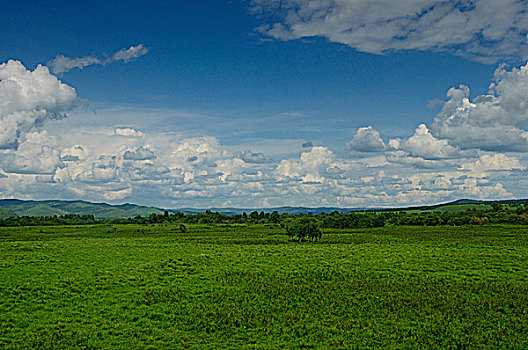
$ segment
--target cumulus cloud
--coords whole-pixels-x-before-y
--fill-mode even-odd
[[[120,175],[120,169],[116,161],[116,156],[110,155],[100,155],[96,161],[91,164],[91,169],[87,172],[81,174],[80,180],[87,182],[120,182],[122,179]]]
[[[123,159],[128,160],[151,160],[156,158],[155,153],[150,150],[146,148],[142,147],[139,147],[133,150],[126,150],[123,155]]]
[[[507,59],[518,60],[528,57],[527,35],[528,31],[528,14],[526,10],[526,2],[522,0],[464,0],[460,1],[430,0],[388,1],[382,0],[252,0],[252,12],[268,17],[270,22],[257,28],[261,32],[271,37],[282,40],[290,40],[309,37],[324,37],[331,41],[344,44],[363,52],[378,54],[392,51],[413,50],[448,52],[474,60],[489,63]]]
[[[246,151],[245,151],[240,155],[240,159],[247,163],[254,163],[258,164],[265,163],[269,163],[271,160],[262,153],[258,152],[253,152],[249,150]]]
[[[57,167],[61,165],[60,152],[57,146],[57,140],[53,137],[49,137],[45,130],[41,132],[30,132],[25,135],[16,152],[5,154],[1,163],[5,171],[22,174],[52,174]]]
[[[17,148],[22,136],[36,126],[41,126],[47,119],[56,119],[65,117],[66,113],[74,109],[79,103],[75,89],[63,83],[50,73],[47,67],[39,65],[32,71],[28,70],[20,61],[10,60],[6,63],[0,64],[0,149]]]
[[[279,179],[284,178],[297,179],[306,183],[323,183],[328,178],[332,178],[341,175],[347,167],[345,163],[338,160],[334,153],[326,147],[318,146],[316,147],[312,147],[310,151],[302,152],[298,160],[282,160],[278,165],[275,172]]]
[[[479,159],[475,161],[462,164],[461,169],[468,170],[476,172],[495,171],[509,171],[517,169],[520,170],[524,170],[527,168],[519,163],[519,159],[515,157],[506,156],[505,154],[486,154],[482,155]]]
[[[470,91],[468,87],[463,85],[449,90],[447,94],[448,99],[442,110],[435,118],[431,126],[431,131],[434,136],[449,140],[449,143],[462,149],[469,149],[474,148],[489,151],[508,152],[506,151],[521,152],[528,150],[528,134],[524,128],[528,125],[528,64],[508,71],[504,66],[498,68],[488,94],[480,95],[471,101],[469,97]]]
[[[116,134],[114,135],[129,137],[135,137],[140,138],[144,137],[144,133],[139,130],[137,130],[133,128],[116,128],[114,132]]]
[[[89,154],[89,151],[87,150],[85,146],[79,145],[73,145],[72,147],[64,148],[61,152],[61,159],[65,161],[78,161],[85,160]]]
[[[412,156],[419,157],[426,159],[444,159],[460,157],[460,151],[456,148],[448,144],[448,140],[440,140],[435,138],[431,133],[425,124],[420,124],[416,130],[414,135],[400,143],[399,148],[410,153]]]
[[[434,169],[438,170],[443,169],[443,170],[448,169],[457,165],[452,163],[445,160],[431,159],[427,159],[417,156],[413,156],[406,152],[402,151],[390,151],[385,156],[387,161],[393,164],[397,163],[415,168],[422,169]]]
[[[372,125],[371,126],[358,128],[352,140],[346,144],[347,149],[351,152],[364,152],[368,153],[373,152],[384,152],[387,148],[378,131],[372,128]]]
[[[123,49],[118,51],[109,57],[103,58],[93,56],[89,56],[74,58],[67,57],[63,55],[58,55],[52,60],[47,63],[47,66],[56,74],[61,74],[69,71],[75,68],[82,69],[85,67],[93,65],[106,65],[118,61],[122,61],[126,63],[134,59],[142,56],[148,53],[148,49],[142,44],[130,47],[127,49]]]
[[[167,159],[169,168],[174,173],[182,174],[184,182],[189,183],[193,181],[198,182],[210,182],[211,179],[218,179],[224,175],[217,169],[218,165],[215,161],[228,157],[233,157],[220,147],[217,139],[213,137],[205,137],[191,138],[182,140],[176,145],[170,154]]]

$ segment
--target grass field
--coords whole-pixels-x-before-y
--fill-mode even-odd
[[[362,348],[528,348],[528,228],[519,226],[447,227],[391,227],[376,229],[326,232],[320,243],[297,243],[288,241],[281,228],[272,226],[190,226],[188,233],[180,233],[176,225],[122,226],[99,225],[87,227],[0,228],[0,348],[120,348],[124,349],[195,348]]]

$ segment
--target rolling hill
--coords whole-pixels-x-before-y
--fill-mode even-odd
[[[52,216],[69,214],[88,215],[93,215],[98,219],[108,219],[132,217],[139,215],[144,216],[150,215],[151,213],[162,214],[164,211],[158,208],[142,206],[132,204],[114,205],[103,203],[92,203],[84,201],[63,201],[59,200],[37,201],[28,201],[13,199],[4,199],[0,201],[0,216],[8,217],[11,216]]]
[[[73,201],[51,200],[39,201],[11,199],[1,199],[0,204],[0,218],[5,218],[13,216],[57,216],[69,214],[86,215],[93,215],[97,219],[110,219],[140,216],[148,216],[153,213],[162,215],[165,210],[171,213],[180,212],[187,214],[204,213],[207,209],[186,208],[172,209],[164,209],[130,204],[112,205],[105,203],[93,203],[85,201]],[[492,203],[498,203],[504,206],[514,207],[525,203],[526,199],[520,199],[496,201],[489,201],[465,199],[461,199],[451,202],[427,206],[417,206],[401,208],[389,208],[379,209],[323,207],[313,208],[288,206],[271,208],[210,208],[209,210],[227,215],[240,215],[244,212],[248,214],[254,211],[262,211],[270,213],[274,211],[281,213],[295,214],[308,213],[318,214],[322,213],[360,211],[366,210],[371,211],[396,211],[419,212],[429,211],[456,212],[468,210],[488,210],[492,208]]]
[[[396,211],[419,212],[429,211],[446,212],[458,212],[468,210],[488,210],[492,209],[492,203],[497,203],[503,206],[512,207],[516,207],[528,201],[527,199],[520,199],[500,200],[496,201],[464,199],[460,199],[454,201],[440,204],[425,206],[416,206],[400,208],[396,208],[378,209],[381,211]]]

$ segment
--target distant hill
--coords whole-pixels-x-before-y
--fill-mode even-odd
[[[10,217],[17,216],[12,210],[3,208],[0,208],[0,218],[5,219]]]
[[[98,219],[108,219],[132,217],[139,215],[144,216],[150,215],[151,213],[162,214],[164,211],[158,208],[142,206],[132,204],[114,205],[103,203],[93,203],[82,201],[63,201],[59,200],[39,201],[28,201],[13,199],[0,200],[0,216],[4,217],[15,216],[53,216],[69,214],[88,215],[93,215]]]
[[[37,204],[37,205],[29,207],[25,210],[21,210],[16,213],[20,216],[58,216],[66,214],[68,214],[69,213],[65,211],[58,208],[56,208],[46,204]]]
[[[326,213],[330,213],[335,211],[343,213],[355,211],[400,211],[415,212],[428,211],[455,212],[464,211],[468,209],[484,210],[488,210],[492,208],[491,203],[498,203],[504,206],[514,207],[522,204],[528,200],[524,199],[519,199],[492,201],[465,199],[460,199],[455,201],[433,205],[387,208],[354,208],[322,207],[311,208],[303,207],[293,207],[289,206],[270,208],[212,208],[208,209],[213,212],[217,212],[228,215],[233,215],[245,213],[249,214],[253,211],[262,211],[269,213],[276,211],[280,213],[297,214],[304,214],[311,213],[315,214]],[[190,214],[203,213],[207,209],[186,208],[168,209],[169,212],[181,212],[185,214]]]
[[[171,213],[181,212],[185,214],[191,214],[202,213],[209,210],[227,215],[240,215],[244,212],[248,214],[254,211],[270,213],[274,211],[291,214],[305,214],[309,213],[318,214],[323,213],[361,211],[365,210],[372,211],[398,211],[417,212],[430,211],[453,212],[464,211],[469,209],[482,210],[488,210],[492,208],[491,203],[498,203],[504,206],[514,207],[525,203],[527,199],[518,199],[495,201],[490,201],[463,199],[441,204],[425,206],[416,206],[401,208],[386,208],[382,209],[323,207],[314,208],[286,206],[271,208],[221,208],[199,209],[193,208],[163,209],[132,204],[112,205],[105,203],[94,203],[83,201],[65,201],[59,200],[29,201],[14,199],[2,199],[0,203],[0,218],[5,218],[13,216],[58,216],[67,214],[92,215],[97,219],[110,219],[140,216],[148,216],[153,213],[162,215],[165,210]]]
[[[422,206],[416,206],[400,208],[376,209],[380,211],[396,211],[419,212],[429,211],[446,212],[458,212],[470,209],[481,210],[487,210],[492,209],[492,203],[497,203],[503,206],[514,207],[521,205],[527,201],[527,199],[494,200],[482,200],[462,199],[436,205]]]
[[[297,214],[305,214],[309,213],[318,214],[323,212],[328,213],[335,212],[333,211],[344,212],[354,211],[365,210],[360,208],[359,209],[349,208],[327,207],[320,207],[314,208],[300,207],[282,206],[284,207],[266,208],[216,208],[204,209],[190,208],[168,209],[167,210],[172,213],[179,212],[186,214],[190,214],[203,213],[207,210],[214,212],[218,212],[222,214],[229,215],[239,215],[244,213],[248,214],[254,211],[260,212],[263,211],[266,213],[272,213],[274,210],[280,213]]]

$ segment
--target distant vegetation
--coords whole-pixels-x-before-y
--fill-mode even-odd
[[[111,205],[106,203],[94,203],[83,201],[72,201],[52,200],[38,201],[10,199],[0,199],[0,218],[6,218],[16,216],[61,216],[69,214],[82,215],[93,215],[96,220],[106,220],[122,218],[132,218],[138,216],[147,217],[151,214],[163,214],[165,210],[170,214],[180,213],[186,215],[205,214],[205,209],[182,208],[176,209],[163,209],[132,204]],[[306,214],[310,213],[315,215],[322,214],[372,211],[385,212],[405,211],[406,213],[425,212],[454,212],[465,211],[469,209],[482,210],[490,210],[494,202],[463,199],[448,203],[438,205],[400,208],[376,209],[358,209],[327,207],[310,208],[304,207],[282,207],[263,209],[223,208],[209,208],[210,212],[222,214],[228,216],[238,216],[256,211],[258,215],[262,211],[270,214],[275,211],[281,214]],[[526,200],[506,200],[495,202],[505,208],[514,209],[523,204]]]
[[[161,212],[159,214],[153,213],[147,216],[138,215],[134,217],[115,219],[98,219],[93,215],[83,215],[71,214],[47,216],[14,216],[0,219],[0,226],[33,226],[56,225],[71,225],[105,223],[118,224],[146,224],[167,223],[190,224],[277,224],[282,226],[292,238],[315,240],[318,236],[317,229],[341,229],[368,228],[390,226],[444,226],[480,225],[490,223],[528,224],[528,203],[512,205],[501,204],[493,202],[481,205],[482,209],[478,210],[474,206],[463,210],[454,210],[454,205],[448,205],[449,210],[441,211],[410,209],[374,211],[357,211],[345,213],[335,211],[331,213],[307,214],[290,214],[286,213],[257,211],[242,214],[228,215],[208,210],[203,213],[192,214]],[[467,207],[469,204],[462,203],[461,206]],[[302,226],[305,233],[299,233]]]

